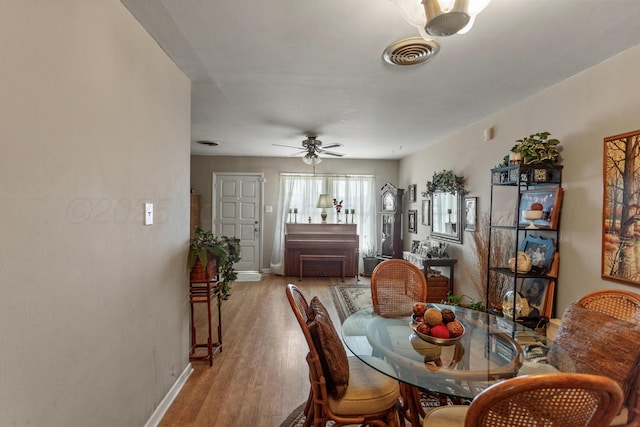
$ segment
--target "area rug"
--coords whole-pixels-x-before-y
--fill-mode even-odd
[[[370,285],[335,285],[331,287],[331,292],[335,306],[339,316],[341,323],[351,314],[363,308],[372,306],[371,294],[370,289]]]

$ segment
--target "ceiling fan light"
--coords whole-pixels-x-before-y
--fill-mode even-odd
[[[321,163],[322,159],[317,154],[313,153],[307,153],[306,155],[302,157],[303,162],[307,164],[317,164]]]

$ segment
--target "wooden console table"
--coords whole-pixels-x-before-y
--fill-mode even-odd
[[[454,286],[454,267],[457,262],[457,259],[443,258],[424,258],[423,265],[426,273],[430,267],[448,267],[450,271],[449,272],[449,284],[450,290],[453,294]]]
[[[285,244],[285,275],[290,276],[306,277],[320,276],[337,277],[354,276],[358,279],[359,238],[357,231],[357,224],[317,224],[287,223],[286,227]]]

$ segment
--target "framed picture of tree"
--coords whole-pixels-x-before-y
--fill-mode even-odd
[[[602,278],[622,282],[640,285],[640,240],[636,237],[640,230],[640,204],[638,198],[638,191],[640,191],[640,174],[637,169],[640,164],[640,130],[604,138],[603,199],[602,236],[602,267],[601,272]]]

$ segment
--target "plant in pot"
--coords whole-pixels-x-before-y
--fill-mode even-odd
[[[560,140],[553,138],[549,138],[550,132],[539,132],[515,141],[518,143],[512,147],[511,151],[514,155],[516,161],[521,161],[524,165],[535,164],[541,164],[552,165],[558,163],[560,159]]]
[[[195,231],[194,237],[190,241],[187,264],[187,268],[190,273],[192,282],[198,282],[207,281],[212,275],[212,268],[214,265],[216,257],[221,264],[228,255],[227,251],[216,238],[211,231],[206,231],[198,227]]]
[[[217,237],[210,231],[205,231],[200,228],[196,228],[194,237],[190,243],[187,266],[190,273],[192,282],[205,282],[213,276],[213,267],[217,264],[220,277],[219,287],[220,291],[219,298],[223,299],[227,299],[230,293],[231,287],[231,283],[237,279],[237,273],[234,268],[234,264],[241,259],[240,239],[226,236]]]
[[[363,250],[363,271],[362,275],[367,277],[371,275],[373,271],[380,261],[376,255],[376,251],[374,247],[370,244],[366,244]]]

